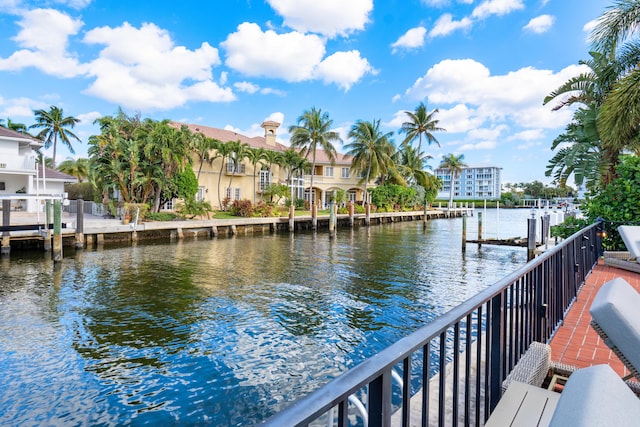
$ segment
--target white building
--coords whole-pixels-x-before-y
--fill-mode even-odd
[[[501,172],[502,168],[489,165],[475,165],[465,167],[460,174],[454,177],[453,182],[453,200],[485,200],[499,199],[501,194]],[[451,172],[447,169],[437,168],[434,172],[435,176],[443,182],[443,188],[438,194],[438,199],[449,199],[451,186]]]
[[[36,151],[43,146],[42,142],[30,136],[0,126],[0,196],[18,196],[22,194],[36,195],[49,194],[62,194],[64,190],[64,183],[77,182],[76,178],[70,176],[54,170],[45,168],[44,173],[41,166],[36,167]],[[29,198],[22,202],[15,200],[12,204],[12,209],[23,209],[29,212],[36,212],[38,204],[36,199]]]

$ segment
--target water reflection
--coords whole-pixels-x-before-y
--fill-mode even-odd
[[[75,424],[164,424],[252,425],[301,395],[309,392],[451,308],[524,263],[525,250],[498,247],[468,248],[465,258],[455,240],[456,221],[399,224],[343,231],[332,238],[323,233],[266,235],[262,237],[237,237],[79,252],[55,266],[40,254],[0,260],[0,391],[0,425]]]

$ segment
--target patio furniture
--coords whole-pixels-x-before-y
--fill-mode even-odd
[[[538,342],[532,342],[527,350],[522,356],[513,369],[502,383],[502,393],[504,394],[512,382],[516,381],[540,387],[548,376],[551,363],[551,347],[546,344]]]
[[[552,427],[577,426],[637,426],[640,419],[640,400],[635,395],[608,365],[598,365],[578,370],[570,376],[558,401],[550,423]]]
[[[640,400],[627,386],[608,365],[598,365],[576,370],[569,378],[561,394],[517,381],[512,382],[484,426],[488,427],[517,426],[522,427],[535,426],[566,427],[609,426],[624,427],[637,425],[640,418]]]
[[[638,262],[638,258],[640,258],[640,226],[623,225],[618,227],[618,231],[628,251],[629,252],[619,251],[612,252],[608,251],[604,253],[604,264],[607,265],[635,272],[640,273],[640,262]]]
[[[621,278],[615,278],[602,286],[596,295],[589,311],[592,317],[591,325],[602,338],[607,346],[616,354],[629,370],[632,376],[640,379],[640,313],[638,309],[640,305],[640,294],[627,282]]]

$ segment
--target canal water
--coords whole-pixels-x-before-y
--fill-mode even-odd
[[[465,255],[461,249],[461,219],[445,219],[427,222],[406,222],[339,231],[334,239],[324,232],[292,235],[285,233],[109,248],[66,253],[63,262],[55,266],[42,254],[14,254],[0,259],[0,426],[59,425],[191,425],[246,426],[253,425],[413,331],[526,263],[525,248],[468,245]],[[499,227],[504,237],[525,236],[528,211],[500,210]],[[493,209],[484,215],[487,229],[497,218]],[[468,218],[468,229],[475,228],[476,217]]]

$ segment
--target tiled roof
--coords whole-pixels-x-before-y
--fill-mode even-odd
[[[223,142],[235,141],[239,140],[240,142],[245,143],[254,148],[263,148],[278,151],[284,151],[289,148],[282,144],[276,142],[276,147],[267,144],[265,138],[260,136],[250,137],[228,130],[193,124],[189,124],[174,122],[169,123],[177,128],[183,125],[187,126],[192,133],[201,133],[208,137],[216,139]]]
[[[245,143],[252,147],[278,151],[286,151],[289,147],[283,144],[277,142],[275,147],[266,143],[266,139],[262,136],[250,137],[228,130],[216,128],[200,125],[175,122],[170,122],[171,125],[178,128],[185,124],[192,133],[201,133],[208,137],[224,142],[240,140],[240,142]],[[351,165],[351,156],[338,153],[335,160],[335,164],[340,165]],[[330,163],[327,154],[322,150],[316,150],[316,163],[321,164],[325,164]],[[264,122],[268,125],[280,125],[276,122]],[[311,162],[311,156],[307,159]]]
[[[78,182],[77,178],[72,176],[50,168],[45,168],[45,178],[48,180],[58,180],[68,182]],[[38,164],[37,167],[39,177],[42,177],[43,172],[42,171],[42,165]]]
[[[0,138],[4,137],[9,138],[23,139],[23,140],[35,143],[42,145],[42,141],[35,138],[30,135],[18,132],[4,127],[0,127]]]

